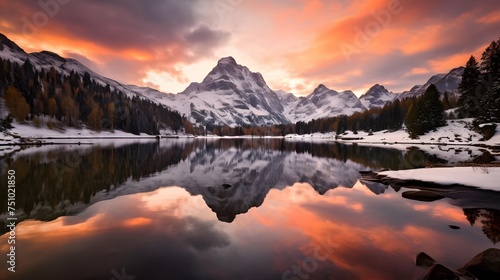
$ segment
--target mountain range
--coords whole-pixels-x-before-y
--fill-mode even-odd
[[[428,87],[432,84],[434,84],[438,90],[438,91],[443,92],[447,91],[449,94],[449,96],[453,96],[458,97],[459,93],[458,88],[461,81],[464,70],[463,66],[452,69],[448,74],[438,74],[431,77],[425,84],[421,85],[417,85],[413,87],[409,90],[397,95],[399,99],[401,99],[418,96],[422,95]]]
[[[397,98],[401,99],[421,95],[430,84],[435,84],[440,91],[448,91],[454,95],[458,94],[458,88],[463,71],[463,67],[456,68],[445,74],[440,74],[433,76],[423,85],[416,85],[409,90],[399,94],[390,92],[383,86],[378,84],[373,86],[359,98],[350,90],[338,91],[328,88],[322,84],[318,85],[311,94],[301,97],[280,90],[274,91],[269,87],[260,73],[251,71],[246,67],[238,64],[233,57],[227,57],[220,59],[216,65],[201,82],[193,82],[183,91],[176,94],[166,93],[150,88],[124,84],[98,74],[75,59],[64,58],[54,53],[47,51],[32,53],[27,53],[15,43],[0,33],[0,57],[22,65],[28,58],[35,68],[48,70],[53,67],[62,74],[67,75],[72,71],[82,75],[87,72],[94,81],[125,93],[130,97],[135,96],[161,104],[186,116],[193,123],[208,126],[220,125],[237,126],[258,126],[293,123],[300,121],[306,122],[315,119],[343,115],[347,115],[373,108],[382,107],[387,103]]]

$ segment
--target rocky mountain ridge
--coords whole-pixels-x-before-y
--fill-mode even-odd
[[[411,89],[400,94],[389,92],[384,86],[377,84],[372,87],[359,98],[350,90],[341,91],[331,90],[321,83],[309,96],[301,97],[280,90],[274,91],[267,84],[264,78],[260,73],[251,71],[245,66],[238,64],[233,57],[227,57],[220,59],[216,65],[201,82],[193,82],[183,91],[177,94],[166,93],[150,88],[124,84],[100,75],[74,59],[64,58],[54,53],[47,51],[28,54],[14,42],[0,33],[0,57],[23,65],[28,59],[35,68],[48,70],[53,67],[62,74],[67,75],[73,71],[82,75],[88,73],[93,80],[103,85],[108,85],[113,89],[119,90],[132,97],[137,96],[163,105],[184,115],[195,124],[206,126],[228,125],[233,127],[240,126],[260,126],[295,123],[301,121],[305,122],[315,119],[351,114],[373,108],[382,107],[387,103],[397,98],[401,99],[421,95],[431,83],[435,84],[440,91],[447,91],[454,95],[458,94],[458,87],[463,71],[463,67],[456,68],[446,74],[440,74],[432,76],[425,84],[415,86]]]

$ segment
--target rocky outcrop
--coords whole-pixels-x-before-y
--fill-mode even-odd
[[[500,249],[491,248],[484,251],[477,255],[470,261],[464,266],[464,269],[474,275],[477,279],[482,280],[496,280],[500,279]]]
[[[462,268],[456,271],[454,271],[441,264],[436,262],[432,257],[423,252],[419,253],[416,258],[416,265],[422,267],[427,267],[428,269],[425,275],[422,279],[425,280],[457,280],[459,279],[496,280],[500,279],[500,249],[490,248],[480,253],[473,258]]]
[[[419,266],[426,267],[430,267],[435,264],[436,261],[431,257],[425,253],[423,252],[422,252],[418,254],[416,258],[416,265]]]
[[[429,202],[435,201],[444,198],[442,195],[433,192],[427,191],[407,191],[402,193],[402,197],[404,198],[418,201]]]
[[[444,266],[440,264],[436,264],[432,266],[431,266],[426,275],[423,279],[426,280],[459,280],[459,277],[451,270]]]

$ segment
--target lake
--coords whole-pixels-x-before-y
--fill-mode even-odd
[[[422,251],[451,269],[458,269],[479,253],[489,248],[500,248],[500,193],[477,190],[455,192],[438,201],[428,202],[406,199],[401,196],[408,189],[361,181],[359,171],[367,170],[416,168],[431,163],[444,163],[458,155],[469,158],[472,151],[462,148],[454,148],[432,154],[415,148],[397,149],[390,146],[372,147],[324,142],[257,139],[181,139],[101,142],[93,145],[47,146],[19,151],[0,159],[2,186],[0,193],[2,214],[0,227],[1,279],[317,279],[419,279],[426,270],[415,265],[415,256]],[[16,273],[9,272],[6,267],[9,231],[7,224],[7,194],[5,186],[8,170],[14,170],[16,175]]]

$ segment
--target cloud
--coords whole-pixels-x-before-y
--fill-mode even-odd
[[[481,23],[489,24],[496,23],[500,22],[500,12],[498,11],[494,11],[478,19],[477,21]]]
[[[206,26],[207,25],[202,25],[185,34],[185,40],[190,47],[193,52],[198,56],[203,53],[207,51],[207,46],[218,46],[229,39],[229,34],[225,32],[219,31],[215,31]]]
[[[252,70],[261,72],[271,86],[293,91],[302,95],[310,93],[320,82],[336,89],[350,89],[359,91],[377,83],[385,84],[391,90],[396,92],[409,89],[415,84],[425,82],[427,75],[413,69],[428,69],[430,74],[447,71],[465,63],[460,61],[472,54],[479,56],[478,49],[498,37],[500,23],[496,0],[486,0],[479,3],[465,0],[441,1],[378,0],[374,1],[351,0],[335,1],[318,0],[220,1],[229,5],[222,18],[214,7],[214,1],[192,0],[179,1],[173,0],[110,0],[106,1],[91,0],[87,1],[71,1],[58,7],[57,12],[32,34],[23,34],[22,30],[27,21],[35,22],[33,17],[44,11],[37,1],[0,1],[0,29],[29,52],[47,49],[81,59],[98,66],[100,73],[123,82],[140,84],[151,83],[159,85],[166,91],[171,91],[164,85],[180,85],[175,90],[181,90],[192,80],[208,73],[207,62],[214,66],[219,57],[232,55]],[[160,74],[164,82],[147,80],[148,73]],[[189,67],[206,72],[193,74]],[[64,0],[41,0],[46,3]]]
[[[228,32],[212,27],[212,16],[201,13],[200,8],[204,3],[200,0],[146,0],[70,1],[63,6],[54,0],[46,1],[57,4],[48,10],[44,9],[37,1],[7,1],[0,3],[0,17],[10,23],[12,38],[16,41],[44,41],[44,46],[52,50],[62,43],[66,49],[72,50],[65,53],[86,62],[99,61],[103,74],[127,83],[138,83],[146,76],[146,72],[153,70],[159,72],[178,73],[177,64],[191,64],[205,58],[213,56],[213,51],[224,45],[231,36]],[[37,18],[42,12],[48,17],[46,24],[41,25]],[[27,21],[37,29],[25,29],[22,33]],[[40,51],[37,46],[33,46],[32,51]],[[50,9],[55,13],[49,13]]]
[[[477,50],[487,42],[495,39],[500,23],[497,19],[498,14],[489,12],[498,4],[494,1],[485,1],[478,5],[468,1],[459,1],[453,4],[430,1],[411,2],[392,0],[382,0],[368,3],[356,1],[344,8],[348,10],[342,18],[334,19],[317,31],[315,37],[308,46],[300,50],[288,52],[287,59],[293,78],[314,80],[338,89],[350,88],[354,90],[385,81],[391,83],[390,90],[399,91],[409,89],[412,85],[424,82],[421,70],[415,73],[414,69],[432,69],[434,75],[436,70],[446,72],[465,63],[465,59],[472,54],[477,55]],[[349,73],[358,73],[350,76]]]

